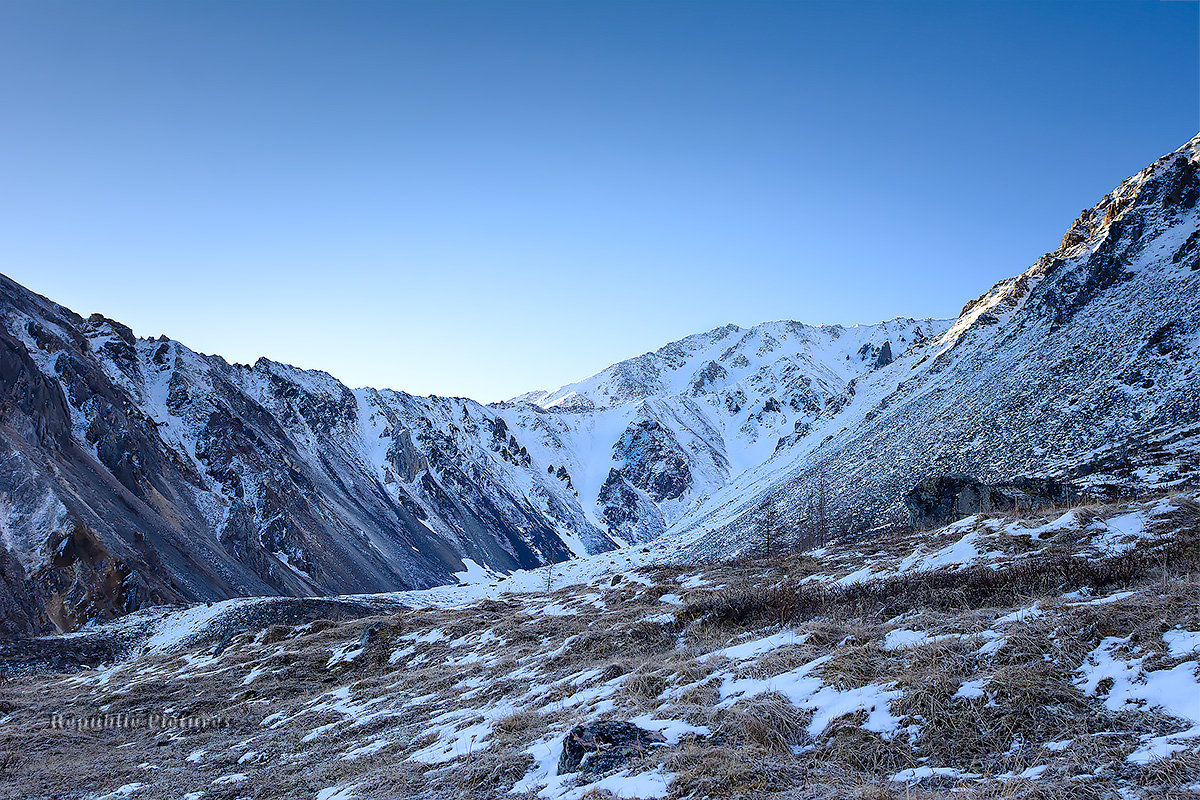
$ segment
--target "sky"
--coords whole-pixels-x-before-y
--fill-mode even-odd
[[[745,326],[772,319],[851,324],[903,317],[955,317],[965,302],[1054,249],[1074,218],[1125,178],[1200,130],[1200,2],[700,2],[253,0],[82,2],[0,0],[0,272],[84,315],[99,312],[128,324],[141,336],[167,335],[197,350],[247,364],[262,356],[331,373],[347,383],[492,401],[569,382],[673,340],[730,322]]]

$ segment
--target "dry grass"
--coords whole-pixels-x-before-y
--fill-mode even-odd
[[[632,768],[672,772],[671,797],[787,798],[1116,797],[1120,788],[1149,797],[1182,798],[1200,778],[1200,753],[1193,749],[1141,766],[1124,761],[1146,735],[1177,731],[1180,723],[1151,712],[1111,712],[1076,686],[1078,667],[1103,638],[1127,638],[1148,669],[1167,669],[1183,661],[1167,652],[1162,633],[1177,626],[1200,631],[1200,503],[1185,499],[1154,523],[1163,539],[1145,541],[1125,555],[1089,556],[1078,530],[1038,539],[1018,532],[995,546],[1022,557],[1005,565],[945,569],[846,586],[803,579],[833,569],[848,571],[862,555],[848,550],[823,561],[799,554],[702,568],[711,588],[685,589],[677,581],[701,568],[676,566],[645,570],[650,586],[627,580],[615,585],[560,587],[544,597],[483,601],[467,609],[415,609],[373,618],[272,626],[235,636],[216,659],[211,644],[186,653],[145,657],[114,671],[18,676],[1,687],[0,798],[71,798],[139,781],[148,785],[134,800],[205,791],[208,798],[309,798],[328,786],[358,784],[361,797],[493,798],[505,795],[536,763],[529,749],[587,719],[649,716],[683,721],[710,731],[652,751]],[[825,657],[810,675],[841,692],[876,683],[900,692],[889,708],[902,724],[894,737],[863,730],[864,712],[848,713],[810,736],[811,715],[772,690],[722,704],[722,689],[730,678],[771,679]],[[46,724],[50,714],[164,710],[224,715],[235,723],[216,730],[53,731]],[[705,657],[717,649],[772,635],[782,624],[807,637],[744,661]],[[475,724],[480,732],[443,762],[428,764],[410,758],[421,748],[439,743],[438,724],[462,731]],[[920,765],[986,775],[983,781],[949,776],[907,785],[886,777]],[[899,627],[955,637],[890,651],[882,645],[888,632]],[[357,724],[329,705],[336,690],[350,703],[393,712]],[[1135,593],[1119,602],[1090,605],[1061,598],[1082,586],[1098,594],[1124,590]],[[899,559],[918,541],[892,533],[868,552]],[[1122,506],[1076,508],[1076,517],[1088,523],[1122,511]],[[996,619],[1036,604],[1040,613],[993,631]],[[332,652],[365,640],[364,652],[352,661],[330,664]],[[966,699],[955,694],[965,680],[984,681],[985,697]],[[213,785],[214,778],[239,771],[251,774],[253,784]],[[549,600],[580,612],[551,617],[537,612]],[[1003,647],[983,656],[978,651],[988,637],[1003,636]],[[1043,764],[1047,769],[1036,782],[1011,776]],[[686,598],[680,610],[659,600],[668,593]],[[438,629],[444,638],[416,643],[412,637]],[[674,622],[646,621],[674,611]]]
[[[663,768],[677,775],[672,785],[672,795],[676,797],[719,798],[758,798],[771,796],[784,787],[798,783],[805,779],[806,771],[792,759],[781,759],[749,746],[734,746],[697,744],[677,749],[663,760]]]
[[[774,692],[767,692],[734,705],[724,714],[718,734],[730,741],[753,745],[764,750],[778,754],[789,754],[793,747],[803,745],[809,739],[806,730],[810,714],[805,714],[795,707],[786,697]]]

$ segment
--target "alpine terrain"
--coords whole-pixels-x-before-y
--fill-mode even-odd
[[[0,797],[85,798],[654,797],[1194,797],[1200,790],[1200,493],[1200,136],[1130,177],[1077,218],[1054,251],[965,305],[957,320],[900,319],[851,327],[783,321],[700,332],[571,384],[494,403],[346,386],[329,375],[266,360],[236,365],[96,314],[85,318],[0,276]]]
[[[662,537],[701,556],[745,550],[768,506],[795,524],[820,505],[821,516],[849,533],[905,518],[904,494],[930,476],[966,474],[987,483],[1048,476],[1115,495],[1180,480],[1194,468],[1200,410],[1196,367],[1200,328],[1197,139],[1125,181],[1075,221],[1056,250],[966,305],[957,321],[901,320],[849,328],[775,321],[744,330],[731,325],[681,340],[570,385],[487,406],[461,398],[417,397],[392,390],[350,389],[329,376],[262,359],[252,366],[231,364],[163,337],[145,340],[104,316],[81,317],[5,279],[0,280],[0,520],[3,524],[1,623],[7,631],[69,630],[153,604],[269,594],[297,596],[410,589],[453,582],[455,574],[527,568]]]
[[[0,606],[6,631],[68,629],[154,604],[270,594],[305,596],[418,588],[453,582],[455,573],[509,572],[655,538],[704,497],[768,458],[783,441],[818,418],[856,378],[888,367],[892,356],[946,330],[947,322],[903,320],[849,329],[774,322],[746,330],[730,326],[683,340],[614,367],[579,386],[490,407],[462,398],[418,397],[391,390],[350,389],[330,376],[262,359],[252,366],[231,364],[167,339],[139,339],[125,326],[96,314],[85,319],[0,277],[0,393],[0,490],[5,548]]]

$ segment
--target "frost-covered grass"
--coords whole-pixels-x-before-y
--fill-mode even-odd
[[[639,567],[620,558],[560,569],[550,592],[534,576],[409,596],[378,617],[249,630],[233,638],[219,655],[194,624],[177,646],[167,646],[160,626],[156,646],[127,661],[69,675],[51,673],[8,679],[0,705],[0,797],[324,798],[887,797],[1186,797],[1200,781],[1200,534],[1195,494],[1149,502],[1005,519],[972,518],[938,530],[763,560],[704,565]],[[667,743],[602,776],[556,775],[563,738],[576,723],[622,718],[663,734]],[[130,712],[224,715],[234,723],[220,729],[64,731],[47,726],[52,712],[81,715]]]

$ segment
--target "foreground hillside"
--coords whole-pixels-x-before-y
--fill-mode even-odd
[[[261,598],[137,616],[94,631],[32,643],[0,688],[0,797],[214,798],[537,797],[1195,797],[1200,791],[1200,493],[1190,490],[1151,500],[1002,517],[970,517],[936,530],[758,560],[686,566],[648,563],[659,554],[646,548],[628,549],[497,580],[419,592],[337,599],[300,621],[295,601]],[[94,730],[50,727],[52,713],[70,720],[105,715],[221,718],[224,727],[112,727]],[[120,653],[112,664],[67,671],[31,664],[47,653]],[[589,743],[615,729],[637,737],[592,753]],[[575,727],[600,721],[629,722],[630,726]],[[582,762],[562,758],[565,741]]]

